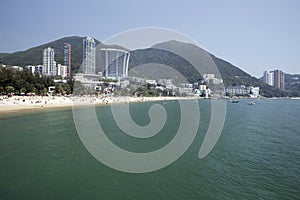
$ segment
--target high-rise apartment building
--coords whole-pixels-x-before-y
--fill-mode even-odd
[[[96,74],[96,44],[94,39],[90,37],[85,37],[87,38],[83,39],[83,70],[82,70],[84,74]]]
[[[280,89],[283,90],[285,89],[284,82],[284,73],[280,70],[274,70],[274,85],[275,87]]]
[[[272,71],[265,71],[263,77],[263,82],[271,86],[274,86],[274,72]]]
[[[276,70],[272,71],[265,71],[263,77],[263,82],[270,85],[275,87],[276,88],[283,90],[285,89],[284,80],[285,82],[284,77],[284,73],[280,70]]]
[[[67,43],[65,43],[64,48],[64,66],[67,66],[67,75],[69,79],[71,76],[71,44]]]
[[[53,48],[49,47],[45,49],[44,48],[43,55],[43,66],[44,66],[43,70],[43,74],[49,76],[55,76],[56,74],[56,63],[54,59],[54,57],[55,53]]]

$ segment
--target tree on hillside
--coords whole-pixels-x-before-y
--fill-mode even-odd
[[[42,96],[43,95],[46,95],[48,90],[46,89],[48,88],[43,88],[41,91]]]
[[[60,94],[64,95],[65,93],[65,91],[61,85],[60,84],[57,88],[57,92]]]
[[[11,93],[15,91],[14,87],[12,86],[6,86],[5,89],[7,93]]]

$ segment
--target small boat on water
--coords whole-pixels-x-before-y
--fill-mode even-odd
[[[239,103],[239,101],[237,100],[232,100],[232,103]]]
[[[255,102],[251,101],[253,102],[248,102],[248,105],[255,105],[257,103]]]

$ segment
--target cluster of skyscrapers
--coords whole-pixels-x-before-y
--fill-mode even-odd
[[[282,90],[286,89],[285,88],[284,81],[284,73],[280,70],[276,70],[272,71],[265,71],[263,77],[263,82],[271,86],[275,86],[273,87],[278,88]]]
[[[107,77],[105,78],[118,79],[123,78],[128,76],[128,69],[129,59],[130,55],[128,51],[120,49],[114,48],[103,48],[99,49],[99,52],[96,52],[96,42],[94,38],[90,37],[83,38],[83,60],[81,72],[82,76],[89,77],[95,77],[101,75]],[[71,44],[65,42],[64,49],[64,65],[56,63],[55,58],[55,50],[50,47],[43,49],[43,64],[35,66],[30,65],[25,67],[33,73],[36,73],[48,76],[61,76],[62,78],[71,77]],[[96,61],[98,55],[100,60],[97,67]]]
[[[44,49],[43,52],[43,63],[44,64],[35,66],[29,65],[24,68],[26,68],[34,74],[36,73],[47,76],[60,76],[63,78],[70,77],[71,54],[71,45],[69,44],[65,44],[65,49],[64,56],[65,60],[64,65],[60,64],[57,64],[55,60],[55,52],[53,48],[49,47]]]
[[[128,69],[129,59],[130,55],[129,52],[121,49],[111,48],[101,48],[99,54],[97,54],[96,49],[96,43],[94,39],[95,38],[87,37],[83,41],[83,58],[82,73],[90,75],[96,74],[98,72],[107,78],[118,79],[126,77],[128,74]],[[100,64],[96,69],[96,55],[98,55],[100,60]]]

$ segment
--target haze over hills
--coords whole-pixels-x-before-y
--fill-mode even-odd
[[[263,83],[258,79],[243,71],[237,67],[222,59],[218,58],[212,54],[192,44],[175,41],[168,41],[152,46],[151,48],[134,50],[130,52],[129,70],[137,66],[148,64],[147,67],[151,67],[149,63],[168,66],[174,69],[184,76],[188,81],[192,82],[197,81],[202,79],[201,73],[213,73],[219,76],[221,76],[224,81],[225,86],[239,85],[254,86],[260,87],[261,91],[261,95],[268,97],[275,96],[300,96],[300,89],[298,83],[292,84],[291,87],[287,87],[288,91],[282,91]],[[80,67],[82,63],[82,43],[83,37],[74,36],[72,37],[67,37],[23,51],[12,53],[0,53],[0,63],[8,65],[16,65],[21,66],[42,64],[42,50],[50,46],[55,49],[55,60],[59,63],[63,64],[63,53],[64,43],[70,43],[72,46],[72,61],[71,68],[73,72],[76,72]],[[101,48],[108,47],[126,49],[116,45],[106,45],[97,40],[96,41],[96,45],[100,45],[96,48]],[[210,63],[214,63],[219,72],[218,72],[210,67]],[[193,66],[195,66],[200,70],[200,74]],[[290,79],[288,74],[286,80]],[[99,60],[99,56],[95,56],[98,58],[97,63]],[[187,56],[189,61],[186,60]]]

